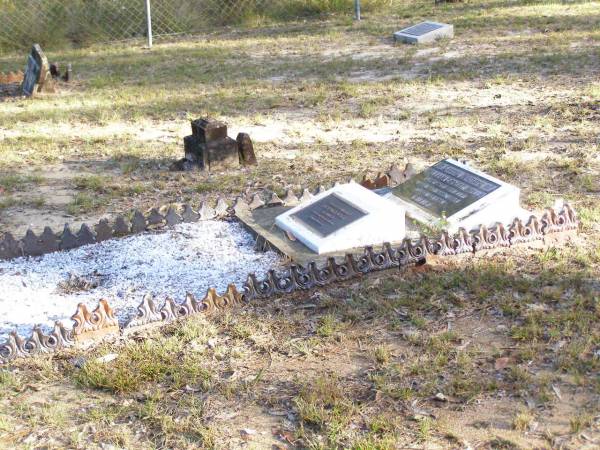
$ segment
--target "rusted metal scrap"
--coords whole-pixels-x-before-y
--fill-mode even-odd
[[[101,299],[96,309],[90,312],[85,304],[80,303],[75,314],[70,318],[74,321],[73,334],[75,341],[80,342],[97,339],[109,334],[117,334],[119,331],[119,324],[112,309],[109,305],[107,299]]]
[[[72,333],[72,330],[65,328],[61,322],[56,322],[53,330],[48,334],[44,334],[39,326],[34,326],[31,337],[27,339],[23,339],[14,331],[10,332],[8,339],[0,346],[0,362],[12,360],[12,359],[50,352],[73,345],[74,341]]]
[[[22,71],[18,71],[16,72],[7,72],[9,73],[0,72],[0,84],[11,84],[16,83],[20,84],[23,80],[24,75]]]

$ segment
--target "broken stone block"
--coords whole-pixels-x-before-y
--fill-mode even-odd
[[[211,119],[198,119],[191,122],[192,130],[192,134],[198,139],[200,143],[207,143],[221,139],[227,138],[227,125],[221,122]]]
[[[200,142],[198,138],[192,134],[188,136],[184,137],[184,147],[185,159],[191,163],[199,163],[200,147]]]
[[[250,137],[244,133],[239,134],[236,141],[227,136],[227,124],[211,119],[198,119],[191,122],[193,134],[184,138],[184,148],[185,158],[175,162],[170,166],[171,170],[192,170],[196,169],[212,171],[221,171],[238,168],[242,165],[252,165],[257,163]]]
[[[202,167],[206,168],[210,171],[220,171],[239,167],[239,158],[237,142],[231,138],[225,137],[224,139],[208,142],[204,144],[200,144],[200,160]]]
[[[28,57],[28,61],[26,70],[21,88],[24,95],[29,96],[33,95],[35,91],[40,92],[54,92],[54,85],[50,73],[48,61],[39,44],[34,44]]]
[[[257,160],[254,151],[252,142],[249,135],[246,133],[239,133],[237,137],[237,142],[239,153],[239,160],[240,164],[246,166],[253,165],[257,165]]]

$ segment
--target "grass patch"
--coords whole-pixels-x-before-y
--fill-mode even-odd
[[[141,342],[130,341],[123,347],[119,349],[119,357],[109,364],[90,358],[81,369],[74,372],[74,377],[77,382],[86,386],[118,393],[132,392],[140,389],[148,383],[156,382],[176,388],[180,388],[187,385],[197,387],[202,390],[206,390],[210,388],[214,375],[204,367],[205,356],[195,353],[184,354],[185,347],[191,341],[206,336],[203,329],[204,325],[200,322],[189,321],[184,329],[177,331],[169,335],[161,335],[153,340],[145,340]],[[110,353],[114,350],[110,347],[98,350],[97,355]]]
[[[0,198],[0,210],[9,208],[11,207],[19,204],[18,200],[11,196],[5,196],[2,198]]]
[[[4,175],[0,175],[0,190],[4,190],[4,192],[12,192],[20,190],[28,184],[38,184],[43,183],[44,179],[41,175],[35,174],[29,175],[9,174]]]
[[[67,212],[72,215],[76,216],[82,214],[93,212],[99,209],[103,202],[99,197],[86,193],[77,193],[74,198],[67,206]]]

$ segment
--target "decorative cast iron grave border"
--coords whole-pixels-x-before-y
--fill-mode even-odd
[[[9,231],[0,240],[0,260],[4,260],[27,256],[38,256],[59,251],[68,250],[114,238],[123,237],[174,226],[180,223],[189,223],[207,220],[222,219],[234,216],[237,208],[247,208],[254,209],[265,206],[294,206],[326,190],[322,184],[313,193],[307,187],[301,187],[297,196],[293,189],[288,189],[283,200],[274,192],[262,190],[251,195],[237,196],[230,198],[218,197],[216,202],[202,201],[196,209],[192,205],[184,204],[177,206],[169,206],[155,207],[144,213],[136,209],[129,215],[119,214],[112,220],[102,219],[94,225],[82,224],[78,231],[74,232],[68,223],[60,233],[55,232],[48,226],[44,227],[43,232],[38,235],[29,228],[22,238],[17,239]],[[389,183],[390,176],[380,173],[373,181],[365,175],[360,183],[368,189],[382,188]],[[390,172],[399,170],[396,166],[392,166]],[[350,177],[349,182],[355,180]],[[167,211],[161,214],[161,210]]]
[[[483,225],[476,231],[471,233],[461,228],[454,236],[444,232],[437,238],[422,235],[419,239],[405,239],[397,248],[385,243],[381,248],[365,247],[362,254],[348,254],[342,258],[329,258],[321,265],[314,261],[306,265],[293,265],[281,271],[270,270],[264,279],[259,279],[253,274],[249,274],[241,292],[232,283],[221,296],[214,288],[209,288],[204,298],[198,299],[188,293],[182,303],[169,298],[158,308],[151,293],[144,295],[135,316],[130,318],[121,326],[107,300],[101,298],[97,308],[91,311],[81,302],[72,318],[74,326],[69,329],[57,321],[53,330],[46,335],[38,325],[33,327],[31,338],[22,338],[14,330],[0,346],[0,363],[6,363],[16,358],[48,353],[79,344],[93,342],[105,336],[127,335],[152,325],[161,325],[196,314],[216,312],[254,300],[316,288],[343,281],[372,272],[393,268],[402,268],[421,263],[431,256],[448,257],[545,240],[550,235],[578,229],[579,224],[575,211],[566,203],[560,210],[549,208],[539,217],[533,214],[526,223],[518,219],[506,227],[500,223],[490,229]],[[308,189],[304,189],[299,199],[292,190],[281,200],[274,192],[267,197],[256,192],[249,201],[239,196],[231,205],[221,197],[214,207],[203,201],[197,211],[187,204],[178,210],[170,206],[164,216],[155,208],[145,215],[136,210],[130,222],[119,215],[112,224],[102,219],[94,228],[94,234],[86,224],[74,235],[67,225],[60,237],[47,228],[38,238],[30,229],[22,240],[17,241],[8,233],[0,243],[0,257],[42,254],[50,251],[65,250],[115,237],[138,233],[157,226],[172,226],[182,222],[191,222],[235,216],[243,208],[252,210],[263,207],[297,204],[313,195]],[[325,188],[320,186],[316,192],[323,192]],[[6,252],[17,248],[20,252]],[[373,181],[365,180],[374,185]]]

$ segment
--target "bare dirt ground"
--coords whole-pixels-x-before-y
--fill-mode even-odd
[[[555,249],[528,249],[401,273],[393,271],[373,275],[349,284],[252,305],[222,317],[193,319],[133,340],[19,363],[0,371],[0,446],[11,448],[585,448],[600,448],[600,246],[600,13],[600,3],[491,2],[444,5],[365,19],[360,25],[335,20],[161,42],[151,51],[129,44],[48,53],[51,60],[72,62],[77,80],[57,93],[31,100],[9,99],[0,104],[0,231],[22,235],[29,226],[38,232],[48,223],[57,231],[66,223],[92,222],[127,210],[238,193],[256,182],[281,194],[287,187],[312,186],[384,169],[394,162],[413,162],[419,169],[445,157],[456,157],[522,188],[522,206],[542,209],[562,197],[575,206],[583,223],[577,240]],[[183,137],[189,133],[189,119],[213,114],[230,125],[230,136],[244,130],[254,139],[259,167],[225,174],[173,173],[166,168],[183,153]],[[456,24],[455,39],[417,47],[393,44],[392,32],[424,17]],[[0,56],[4,72],[22,67],[24,55]],[[120,356],[105,365],[95,359],[111,352]],[[82,356],[89,362],[76,368],[72,358]]]

